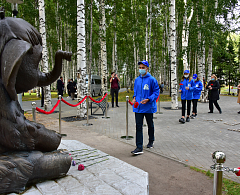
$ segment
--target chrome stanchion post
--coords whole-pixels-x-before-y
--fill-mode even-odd
[[[59,101],[60,99],[59,108],[59,132],[61,135],[61,95],[59,95]]]
[[[223,172],[224,168],[223,170],[223,163],[224,163],[226,159],[226,155],[223,152],[217,151],[212,154],[212,158],[215,163],[214,168],[214,182],[213,191],[213,195],[222,195],[222,186]]]
[[[105,117],[101,117],[103,118],[108,119],[111,118],[107,116],[108,109],[107,105],[108,107],[108,95],[106,95],[106,104],[105,113]],[[106,91],[106,93],[107,93],[107,92]]]
[[[87,96],[87,124],[89,124],[89,96]]]
[[[128,129],[128,108],[129,96],[126,96],[126,136],[121,136],[122,140],[123,139],[129,140],[133,138],[133,136],[129,136]]]
[[[215,151],[212,155],[212,159],[215,164],[210,167],[213,171],[214,169],[214,182],[213,191],[213,195],[222,195],[222,189],[223,171],[231,172],[230,171],[234,173],[238,176],[240,176],[240,167],[236,168],[223,167],[223,164],[226,160],[226,156],[223,152],[219,151]]]
[[[160,93],[159,93],[158,106],[158,112],[155,113],[157,114],[162,114],[164,113],[160,112]]]
[[[128,106],[129,96],[126,96],[126,139],[128,139]]]
[[[108,102],[108,95],[106,95],[106,107],[105,116],[107,119],[107,114],[108,110],[107,106]]]
[[[93,124],[89,124],[89,99],[90,99],[88,95],[86,99],[87,107],[87,123],[82,125],[85,126],[89,126]]]
[[[36,103],[34,102],[32,102],[32,111],[33,121],[36,122],[36,111],[35,113],[36,109]]]

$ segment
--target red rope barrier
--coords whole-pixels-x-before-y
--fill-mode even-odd
[[[160,97],[160,93],[156,101],[157,103]]]
[[[38,108],[37,106],[36,109],[36,110],[44,114],[52,114],[58,105],[59,105],[60,101],[59,99],[51,111],[48,112]]]
[[[107,92],[105,95],[101,100],[97,101],[92,98],[93,97],[88,96],[93,102],[98,103],[102,102],[106,97],[107,96]]]
[[[69,103],[62,98],[61,100],[66,104],[72,107],[75,107],[79,105],[84,101],[86,101],[84,100],[88,97],[86,95],[80,102],[74,105]]]
[[[134,104],[129,100],[128,101],[130,105],[132,105]],[[160,95],[160,93],[156,101],[157,102],[158,102]]]
[[[134,104],[129,100],[128,101],[130,105],[132,105]]]

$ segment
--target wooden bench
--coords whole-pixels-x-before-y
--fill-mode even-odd
[[[103,99],[103,101],[99,103],[93,102],[91,102],[91,115],[104,115],[106,110],[106,99],[107,98]],[[103,113],[104,114],[94,114],[100,109],[101,107],[101,109]],[[97,107],[93,112],[93,106],[94,104],[98,106]],[[96,101],[99,101],[103,98],[97,98]],[[109,107],[109,105],[107,101],[107,110]]]

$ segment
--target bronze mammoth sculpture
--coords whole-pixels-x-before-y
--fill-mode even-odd
[[[62,59],[71,60],[71,53],[63,51],[57,51],[55,55],[55,65],[53,69],[50,73],[44,73],[40,72],[38,66],[42,56],[42,40],[38,31],[31,25],[22,19],[5,17],[4,9],[0,7],[0,98],[0,187],[0,193],[17,192],[24,190],[26,184],[40,180],[56,178],[66,175],[67,172],[71,165],[71,159],[68,153],[64,151],[57,150],[61,140],[61,135],[53,131],[46,129],[43,125],[30,121],[26,119],[17,99],[17,94],[31,89],[36,86],[45,86],[50,84],[58,78],[62,71]],[[52,166],[50,171],[48,166]]]

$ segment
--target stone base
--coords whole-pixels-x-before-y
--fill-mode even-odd
[[[73,159],[76,163],[76,165],[71,167],[66,177],[60,179],[48,181],[36,184],[36,186],[32,187],[23,194],[26,195],[38,195],[45,194],[64,195],[69,194],[74,195],[87,194],[92,195],[99,194],[97,195],[106,194],[113,195],[117,194],[122,195],[131,195],[135,194],[142,195],[147,195],[149,192],[148,187],[149,189],[148,173],[131,165],[98,150],[90,147],[78,141],[74,140],[62,140],[59,149],[67,149],[70,153]],[[78,164],[83,164],[86,168],[82,171],[78,171]]]

